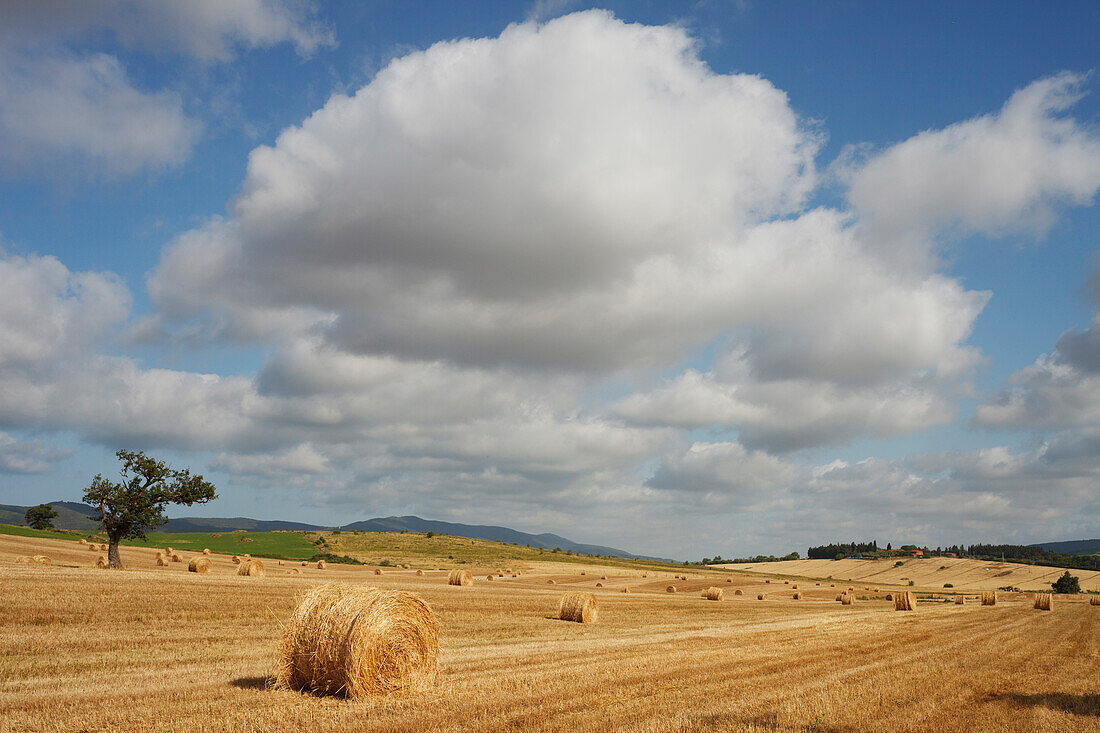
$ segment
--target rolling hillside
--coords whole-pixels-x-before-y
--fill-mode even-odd
[[[1062,574],[1066,569],[1053,567],[984,561],[960,558],[927,558],[929,559],[873,560],[848,559],[840,560],[806,560],[759,563],[722,564],[715,567],[789,576],[845,580],[906,586],[911,579],[918,588],[939,589],[950,582],[955,589],[971,591],[995,589],[999,587],[1012,586],[1027,590],[1049,590],[1049,584]],[[1079,578],[1082,589],[1100,591],[1100,572],[1071,569],[1071,574]]]

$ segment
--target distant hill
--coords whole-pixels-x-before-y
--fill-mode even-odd
[[[511,543],[546,549],[559,548],[564,551],[593,555],[605,555],[622,558],[667,561],[667,559],[636,555],[616,548],[578,543],[557,535],[548,533],[535,535],[499,526],[469,525],[422,519],[415,516],[391,517],[360,521],[339,528],[344,531],[391,532],[431,532],[461,537]],[[248,518],[210,518],[184,517],[169,520],[167,524],[156,530],[164,532],[227,532],[237,530],[260,531],[320,531],[334,528],[280,520],[259,520]],[[91,506],[76,502],[55,501],[50,502],[59,515],[52,523],[60,529],[91,530],[96,525],[87,518],[96,514]],[[23,526],[26,506],[0,505],[0,523]]]
[[[340,527],[342,531],[395,532],[405,531],[414,532],[426,532],[525,545],[537,548],[571,550],[577,553],[595,555],[606,555],[630,559],[668,560],[636,555],[611,547],[577,543],[560,536],[548,533],[535,535],[500,526],[470,525],[423,519],[415,516],[390,517],[360,521]]]
[[[1090,539],[1088,540],[1081,540],[1038,543],[1032,546],[1039,547],[1048,551],[1066,554],[1070,554],[1089,555],[1100,554],[1100,539]]]

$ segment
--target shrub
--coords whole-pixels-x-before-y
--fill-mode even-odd
[[[909,580],[908,583],[909,586],[914,586],[915,584],[916,583],[912,580]]]
[[[952,588],[954,587],[952,583],[946,583],[942,586],[945,588]]]
[[[1051,584],[1052,588],[1056,593],[1069,594],[1082,593],[1078,577],[1070,575],[1068,569],[1064,574]]]
[[[894,567],[899,567],[904,565],[904,561],[899,561],[901,560],[897,561],[896,560]]]

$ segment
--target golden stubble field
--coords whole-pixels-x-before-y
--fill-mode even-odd
[[[124,572],[89,568],[97,555],[74,543],[0,536],[0,731],[352,731],[466,730],[1023,731],[1100,730],[1100,610],[1083,599],[1057,600],[1053,612],[1034,611],[1027,596],[1009,594],[995,607],[922,602],[912,613],[898,613],[884,600],[865,600],[846,607],[832,601],[840,589],[799,580],[805,600],[792,600],[793,588],[779,579],[688,572],[688,581],[673,581],[669,573],[589,568],[582,577],[576,565],[533,564],[519,577],[476,582],[472,587],[447,586],[445,571],[392,571],[377,577],[369,567],[300,568],[300,576],[268,560],[268,577],[238,577],[229,558],[215,556],[211,575],[188,574],[185,562],[157,570],[151,550],[123,548]],[[334,580],[416,591],[435,609],[442,631],[439,686],[426,694],[356,702],[270,688],[281,630],[300,592],[315,584]],[[562,590],[587,589],[599,595],[601,619],[592,626],[553,619]],[[726,587],[726,601],[705,601],[698,592],[712,582]],[[16,555],[48,554],[54,566],[15,565]],[[856,584],[856,595],[871,598],[878,595]]]

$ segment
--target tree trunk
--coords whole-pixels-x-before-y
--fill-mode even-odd
[[[116,534],[108,533],[108,563],[110,568],[118,569],[122,568],[119,551],[120,536]]]

